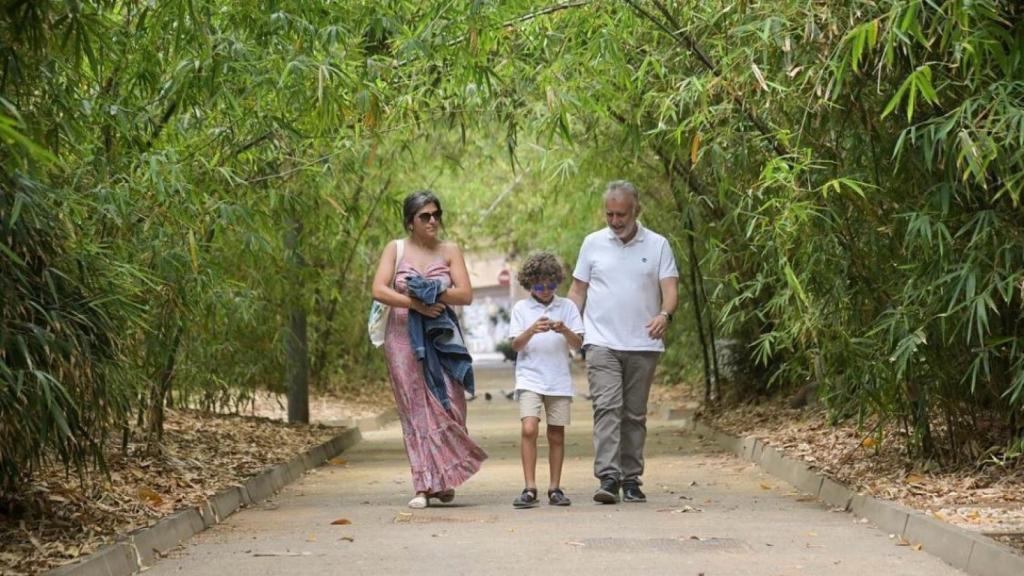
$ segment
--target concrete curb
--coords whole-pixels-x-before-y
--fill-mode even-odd
[[[290,461],[273,466],[239,485],[223,490],[194,508],[182,510],[160,520],[152,526],[140,529],[74,563],[67,564],[45,573],[48,576],[129,576],[151,566],[159,556],[200,532],[222,521],[241,508],[257,503],[275,494],[288,484],[301,478],[303,474],[353,446],[361,440],[361,428],[349,428],[328,441],[296,456]],[[379,428],[390,419],[392,410],[364,420],[373,421],[374,428]]]
[[[940,558],[952,566],[974,576],[1021,576],[1024,572],[1024,557],[1009,547],[981,535],[971,532],[895,503],[860,494],[811,468],[804,461],[788,457],[762,440],[754,437],[741,438],[725,433],[705,424],[691,413],[663,408],[652,413],[666,419],[683,421],[685,426],[710,439],[742,459],[755,463],[768,473],[786,481],[800,491],[814,496],[833,507],[841,508],[866,519],[888,533],[899,535],[913,545],[920,545],[923,550]]]

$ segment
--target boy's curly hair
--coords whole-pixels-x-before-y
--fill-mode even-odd
[[[525,289],[530,290],[534,284],[538,283],[542,280],[550,279],[560,284],[564,278],[564,268],[556,256],[550,252],[542,251],[530,254],[523,263],[518,275],[518,281]]]

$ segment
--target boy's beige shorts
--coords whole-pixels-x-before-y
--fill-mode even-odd
[[[542,405],[544,409],[547,425],[566,426],[570,424],[572,396],[561,396],[543,395],[530,390],[517,390],[520,413],[520,418],[533,417],[540,418]]]

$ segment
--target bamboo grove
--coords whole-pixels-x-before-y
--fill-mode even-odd
[[[522,253],[533,248],[556,249],[571,265],[581,236],[600,225],[599,192],[606,179],[629,177],[643,188],[643,222],[672,238],[681,269],[685,321],[674,324],[665,378],[703,381],[708,402],[742,401],[811,384],[835,420],[855,419],[879,434],[895,423],[916,456],[944,463],[1019,462],[1024,449],[1024,67],[1023,9],[1012,1],[644,1],[502,2],[126,0],[6,1],[0,14],[0,165],[0,478],[8,493],[48,458],[81,472],[102,464],[103,452],[143,441],[157,451],[165,405],[238,410],[259,390],[303,392],[380,378],[381,366],[364,338],[369,279],[378,249],[398,231],[398,200],[410,190],[430,185],[446,199],[450,231],[466,244]]]

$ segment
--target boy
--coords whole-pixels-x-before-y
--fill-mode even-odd
[[[568,506],[572,503],[559,486],[564,454],[565,427],[569,424],[573,390],[569,365],[569,348],[579,349],[582,344],[583,323],[575,304],[568,299],[557,296],[555,290],[564,278],[563,268],[555,255],[540,251],[527,258],[519,273],[519,282],[531,295],[515,304],[512,310],[509,333],[513,348],[518,354],[516,365],[516,395],[519,403],[522,428],[521,456],[526,487],[513,503],[514,508],[531,508],[539,505],[536,479],[537,441],[541,409],[543,405],[547,424],[550,477],[547,495],[550,506]]]

